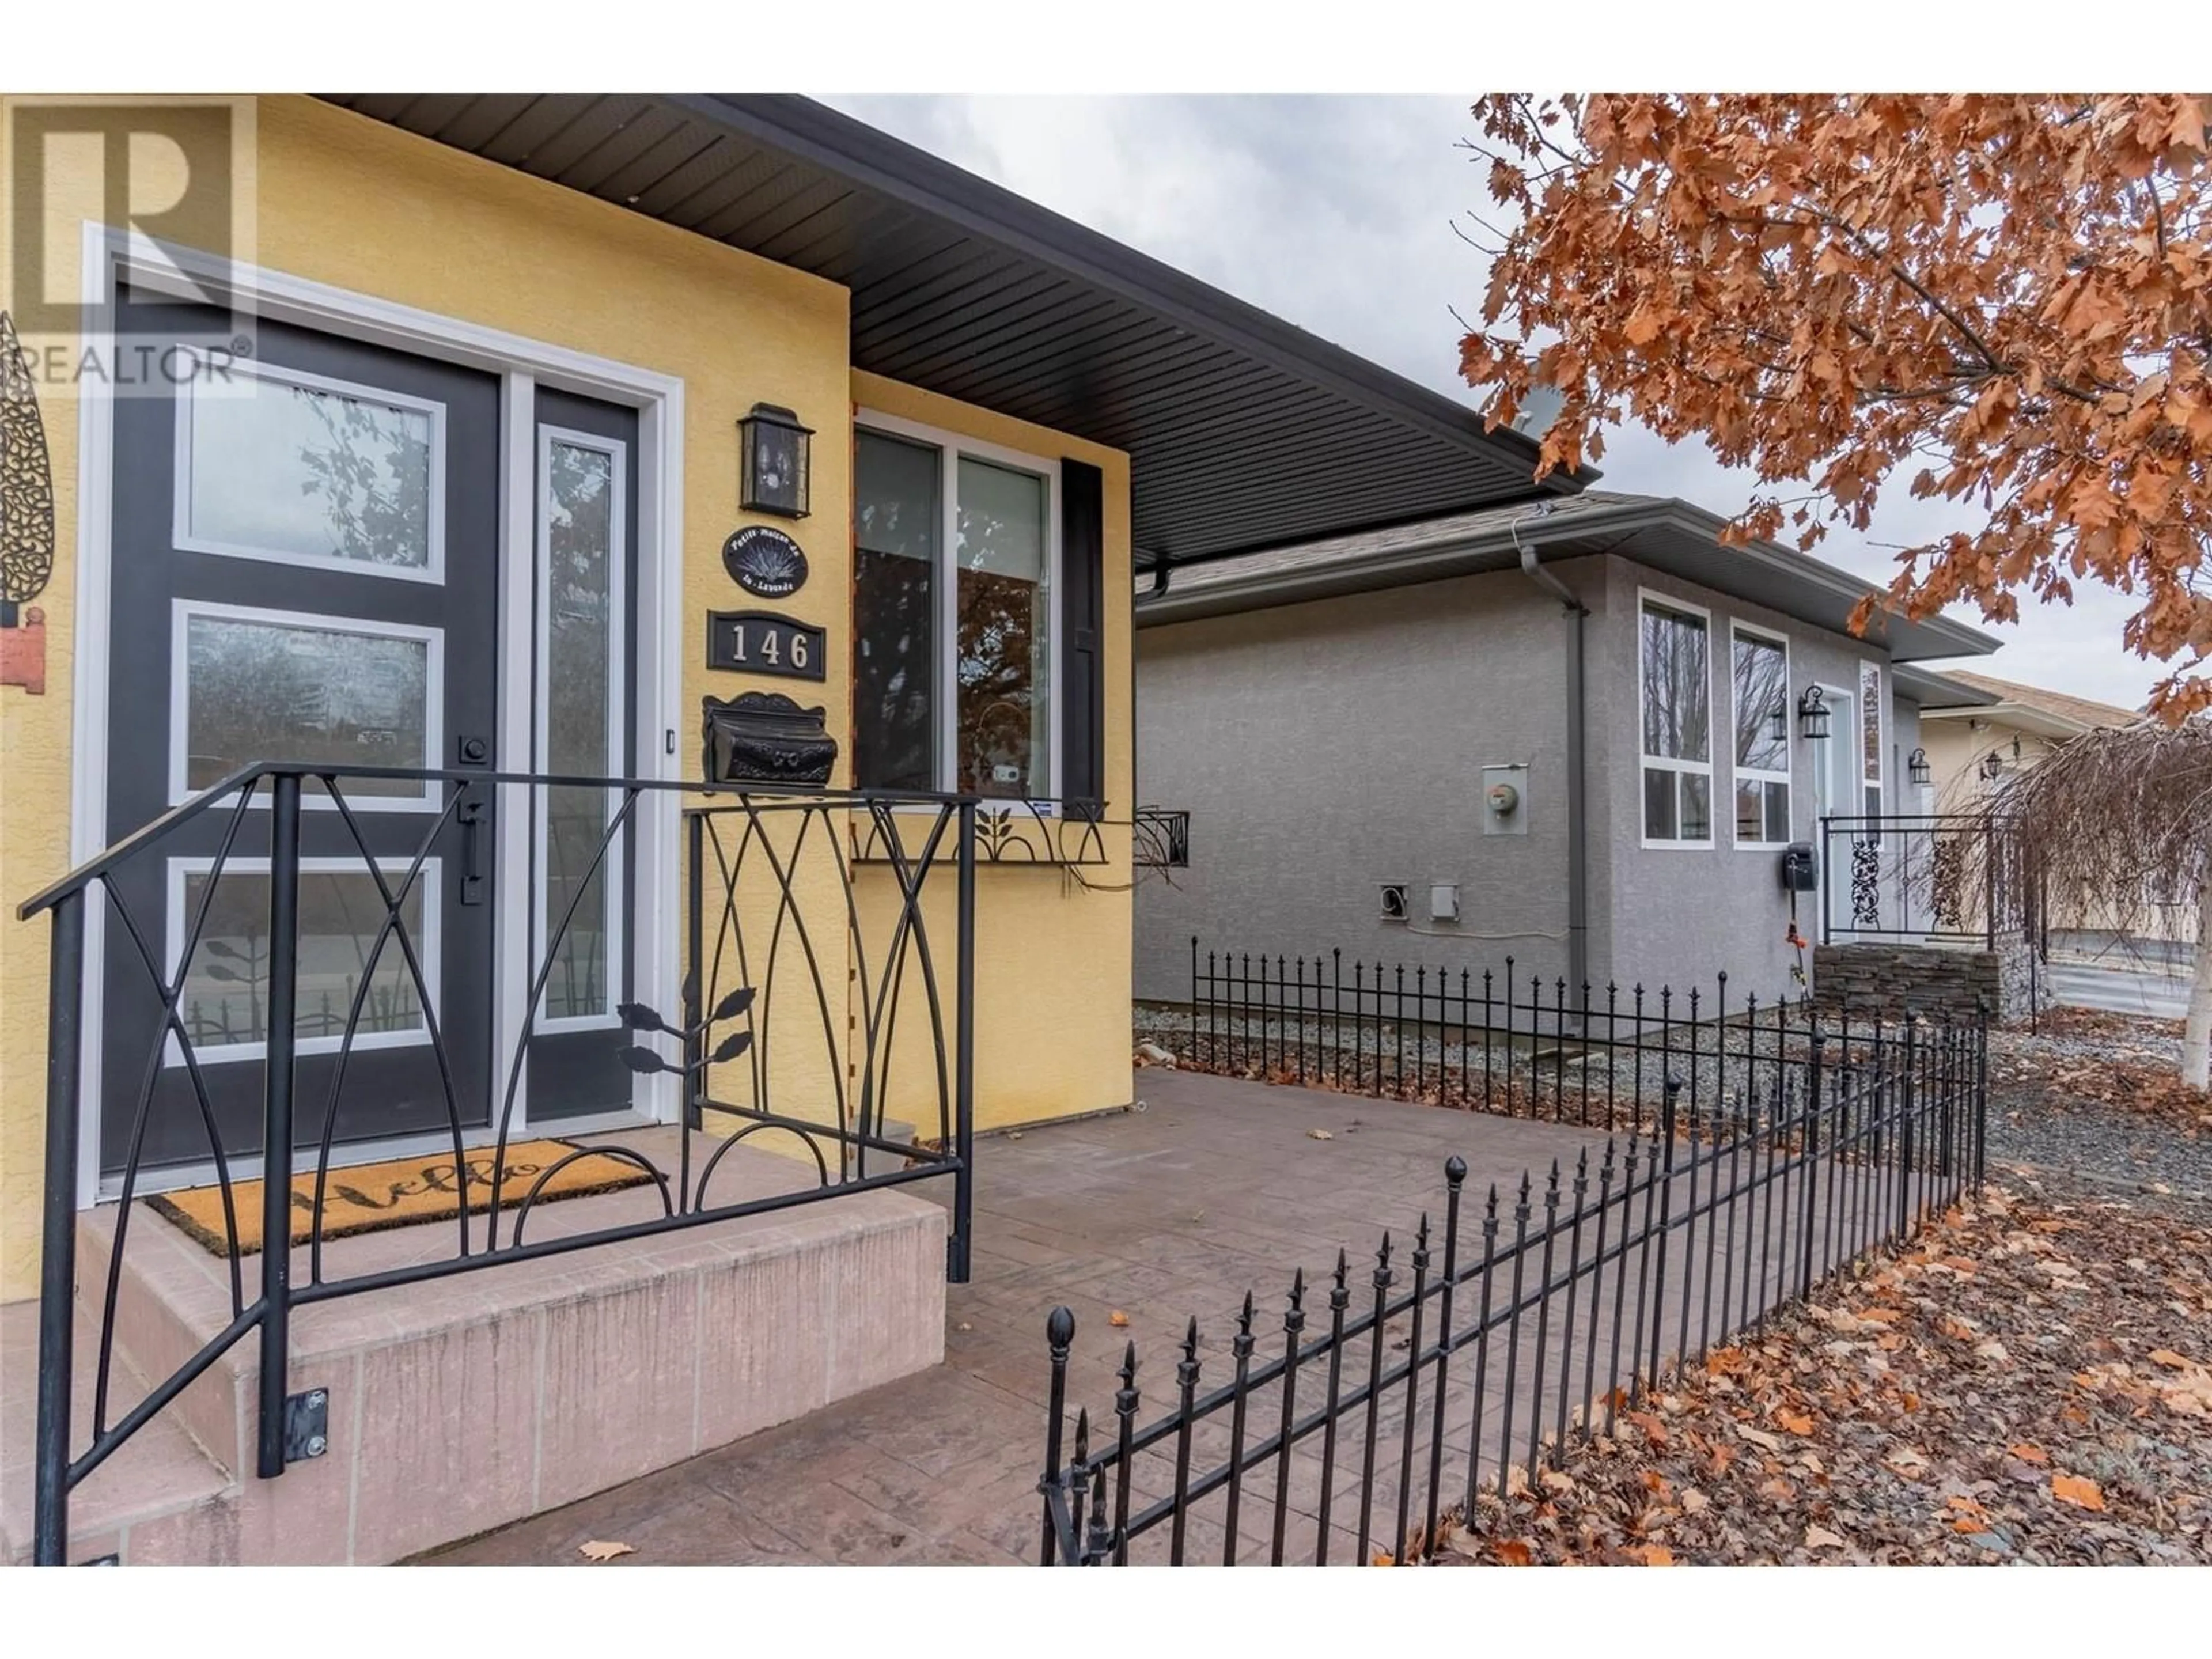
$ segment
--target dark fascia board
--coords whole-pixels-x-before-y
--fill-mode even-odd
[[[1466,407],[1150,257],[811,99],[787,94],[666,94],[694,118],[848,179],[861,188],[950,223],[1136,303],[1196,335],[1229,344],[1261,361],[1451,443],[1476,443],[1527,460],[1533,474],[1541,447],[1536,441],[1504,426],[1486,431],[1482,416]],[[1577,493],[1601,475],[1587,466],[1571,473],[1560,470],[1528,486],[1531,497]]]
[[[1727,520],[1677,498],[1647,497],[1607,507],[1583,507],[1556,518],[1538,517],[1538,504],[1509,526],[1441,535],[1432,541],[1403,543],[1375,556],[1297,569],[1257,573],[1249,578],[1137,597],[1133,612],[1139,628],[1498,568],[1517,562],[1516,540],[1547,562],[1613,548],[1638,562],[1654,563],[1649,550],[1620,546],[1642,532],[1681,534],[1716,546]],[[1834,604],[1850,606],[1878,589],[1845,573],[1766,541],[1725,550],[1730,559],[1747,562]],[[2001,646],[1992,636],[1942,617],[1911,623],[1891,618],[1927,641],[1902,652],[1893,643],[1893,660],[1988,654]],[[1726,584],[1702,574],[1686,577],[1717,591],[1730,592]],[[1807,613],[1797,617],[1813,626],[1833,628],[1827,617]],[[1796,611],[1752,594],[1734,595],[1796,615]]]

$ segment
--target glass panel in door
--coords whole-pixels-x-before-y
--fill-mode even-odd
[[[242,765],[276,761],[329,769],[349,814],[313,779],[302,785],[295,1150],[331,1139],[341,1164],[394,1140],[478,1132],[490,1115],[494,874],[465,883],[492,808],[473,830],[447,808],[460,786],[364,775],[363,769],[489,764],[496,720],[500,401],[495,376],[265,320],[252,366],[114,399],[112,577],[107,640],[106,840],[115,842]],[[265,782],[235,823],[222,807],[199,816],[118,875],[102,947],[100,1167],[112,1177],[134,1153],[141,1176],[211,1160],[260,1154],[270,960],[270,817]],[[137,313],[184,338],[205,336],[207,315],[192,307],[144,299]],[[180,982],[184,1040],[168,1031],[138,948]],[[387,917],[415,948],[422,980],[409,969]],[[371,863],[396,894],[388,911]]]

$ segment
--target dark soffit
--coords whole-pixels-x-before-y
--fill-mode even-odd
[[[813,100],[779,94],[331,94],[331,103],[840,283],[850,289],[854,366],[1126,451],[1132,458],[1135,544],[1139,566],[1193,563],[1551,495],[1575,494],[1595,472],[1531,482],[1537,446],[1510,429],[1486,434],[1472,410]]]

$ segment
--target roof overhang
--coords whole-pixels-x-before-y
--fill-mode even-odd
[[[1897,694],[1917,704],[1924,718],[1950,718],[1987,710],[2000,701],[1995,694],[1923,667],[1900,664],[1893,670],[1893,685]]]
[[[1493,514],[1480,529],[1400,541],[1370,556],[1322,561],[1303,567],[1273,564],[1244,575],[1218,568],[1204,579],[1138,599],[1138,627],[1516,567],[1524,546],[1546,563],[1607,551],[1821,629],[1844,634],[1860,599],[1881,590],[1836,568],[1770,542],[1725,547],[1718,541],[1726,520],[1676,498],[1629,497],[1604,504],[1577,500],[1549,514],[1540,502],[1517,514]],[[1866,634],[1899,662],[1990,653],[2001,643],[1991,635],[1940,617],[1921,621],[1877,610]]]
[[[1923,708],[1924,720],[1971,720],[2021,732],[2060,741],[2093,729],[2089,723],[2074,720],[2021,702],[2005,701],[1992,696],[1982,705]]]
[[[1506,428],[1487,433],[1475,411],[904,143],[807,99],[763,94],[331,95],[331,103],[838,283],[850,290],[853,366],[1124,451],[1132,457],[1133,540],[1140,568],[1176,566],[1514,501],[1574,494],[1595,472],[1534,480],[1536,442]]]

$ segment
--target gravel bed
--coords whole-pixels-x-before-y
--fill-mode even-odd
[[[2094,1021],[2062,1021],[2036,1034],[2018,1028],[1994,1030],[1990,1039],[1990,1109],[1987,1155],[1993,1171],[2017,1172],[2031,1188],[2068,1199],[2125,1199],[2143,1209],[2201,1217],[2212,1213],[2212,1101],[2203,1104],[2201,1118],[2185,1100],[2161,1099],[2158,1109],[2138,1109],[2110,1097],[2128,1091],[2098,1085],[2155,1077],[2179,1068],[2179,1027],[2173,1022],[2106,1016]]]

